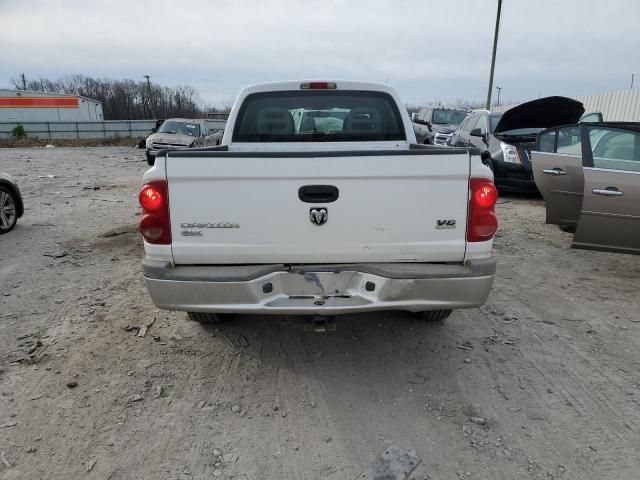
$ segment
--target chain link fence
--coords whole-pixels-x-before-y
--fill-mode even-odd
[[[70,122],[0,122],[0,139],[6,139],[13,138],[12,131],[19,125],[23,126],[27,137],[32,138],[56,140],[61,139],[103,139],[126,138],[138,138],[147,137],[156,124],[156,120],[117,120],[112,121]],[[224,130],[227,120],[219,119],[205,119],[207,124],[211,130]]]

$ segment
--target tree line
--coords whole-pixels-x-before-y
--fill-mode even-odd
[[[74,75],[55,80],[41,78],[37,80],[29,80],[25,82],[12,80],[16,89],[25,89],[55,94],[62,93],[82,96],[102,102],[104,120],[129,120],[178,117],[197,118],[204,117],[204,110],[197,90],[190,86],[167,87],[162,85],[144,80],[140,81],[135,81],[131,79],[118,80],[94,78],[82,75]]]

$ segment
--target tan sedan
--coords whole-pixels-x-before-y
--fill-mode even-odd
[[[563,230],[575,232],[571,247],[636,254],[640,254],[640,123],[614,122],[582,123],[548,129],[538,134],[537,147],[531,157],[534,179],[545,201],[547,223],[559,225]]]

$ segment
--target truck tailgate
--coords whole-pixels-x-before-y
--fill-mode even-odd
[[[441,151],[410,151],[306,153],[169,152],[166,157],[166,171],[168,183],[173,255],[175,264],[342,263],[371,262],[461,262],[465,254],[466,221],[468,200],[469,154],[461,150]],[[301,186],[335,186],[340,194],[335,201],[304,202],[299,196]],[[323,214],[316,212],[314,224],[312,210],[326,209],[326,222],[322,224]]]

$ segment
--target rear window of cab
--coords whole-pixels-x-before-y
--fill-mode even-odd
[[[237,142],[314,142],[381,141],[406,140],[403,123],[395,101],[389,94],[381,92],[344,91],[328,90],[267,92],[251,94],[246,97],[239,111],[235,126],[232,141]]]

